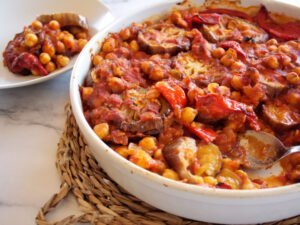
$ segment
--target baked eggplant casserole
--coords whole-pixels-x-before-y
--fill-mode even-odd
[[[247,149],[239,144],[239,137],[248,130],[259,130],[275,135],[287,146],[300,144],[300,66],[299,62],[300,46],[300,22],[290,17],[269,12],[263,5],[245,8],[237,7],[216,8],[213,4],[182,9],[174,9],[161,19],[132,24],[116,33],[111,33],[103,40],[100,51],[92,57],[92,67],[84,83],[80,88],[84,114],[93,131],[116,152],[136,165],[170,179],[206,187],[230,189],[257,189],[281,186],[300,182],[300,154],[293,154],[280,162],[283,169],[280,175],[263,178],[252,178],[248,173]],[[258,155],[265,153],[257,146]]]

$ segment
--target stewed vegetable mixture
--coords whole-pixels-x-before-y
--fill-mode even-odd
[[[239,136],[247,130],[261,130],[277,136],[288,146],[300,144],[300,63],[299,59],[300,49],[300,21],[281,15],[272,14],[263,6],[256,7],[251,14],[232,8],[218,8],[205,6],[185,9],[175,9],[162,19],[154,22],[148,21],[133,24],[117,33],[111,33],[105,39],[98,54],[93,56],[91,69],[81,90],[84,114],[86,119],[97,135],[123,157],[143,168],[171,179],[203,186],[231,189],[255,189],[286,185],[300,181],[300,154],[295,154],[285,159],[281,164],[284,169],[281,175],[260,179],[251,178],[247,173],[248,162],[245,155],[248,150],[239,145]]]
[[[60,14],[42,15],[40,16],[28,26],[24,27],[24,30],[20,33],[15,35],[14,39],[8,43],[3,54],[4,64],[12,73],[23,75],[29,75],[44,76],[58,69],[68,65],[72,56],[80,52],[88,40],[88,25],[85,17],[72,13],[58,13]]]

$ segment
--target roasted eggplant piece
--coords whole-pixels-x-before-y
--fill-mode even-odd
[[[244,41],[246,36],[247,39],[257,43],[267,41],[268,35],[264,30],[245,20],[235,17],[231,17],[226,15],[222,15],[219,24],[211,25],[203,25],[202,29],[204,35],[209,41],[214,43],[226,40],[232,40],[240,42]]]
[[[172,55],[176,55],[179,51],[185,51],[189,50],[191,44],[189,39],[185,36],[186,31],[173,25],[169,24],[158,24],[149,27],[142,31],[138,35],[138,41],[142,49],[152,54],[161,54],[168,53]]]
[[[211,143],[210,144],[200,145],[198,146],[197,157],[201,167],[200,168],[200,169],[203,174],[199,174],[199,175],[203,175],[204,174],[210,176],[214,176],[220,171],[222,164],[222,155],[218,147],[218,146],[215,145]]]
[[[274,103],[270,102],[264,105],[263,104],[263,108],[262,112],[264,117],[274,128],[282,130],[283,129],[289,129],[296,126],[300,124],[300,115],[295,112],[291,111],[291,110],[287,105],[279,104],[281,105]]]
[[[191,183],[197,183],[197,176],[193,175],[188,169],[196,155],[197,149],[196,142],[193,138],[187,137],[181,137],[176,140],[170,144],[165,147],[162,152],[163,152],[164,157],[171,168],[173,168],[179,175],[182,179],[186,179]]]
[[[84,17],[80,15],[73,13],[58,13],[54,14],[49,14],[41,15],[36,19],[44,24],[48,23],[52,20],[55,20],[59,22],[61,27],[73,26],[82,28],[83,29],[88,30],[89,27],[88,26],[87,19]]]
[[[138,120],[140,121],[132,121],[128,122],[124,121],[121,123],[121,130],[128,132],[138,133],[137,132],[143,133],[148,135],[152,135],[159,134],[163,127],[163,122],[161,118],[159,117],[154,117],[154,118],[144,121]]]

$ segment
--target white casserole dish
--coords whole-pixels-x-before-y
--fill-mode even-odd
[[[77,123],[94,155],[102,167],[108,174],[113,179],[132,194],[150,204],[167,212],[191,219],[215,223],[238,224],[244,224],[268,222],[295,216],[300,214],[300,183],[296,184],[277,188],[257,190],[234,190],[214,189],[204,188],[197,186],[174,181],[150,172],[139,167],[120,156],[107,145],[98,138],[83,116],[79,87],[83,82],[91,66],[91,54],[96,53],[99,49],[99,44],[108,33],[117,31],[133,22],[139,22],[154,15],[160,14],[171,9],[174,4],[169,2],[155,5],[124,18],[118,20],[94,36],[84,49],[80,54],[74,66],[71,78],[70,89],[70,94],[72,107]],[[277,1],[268,1],[249,0],[243,1],[243,5],[257,5],[262,3],[271,11],[281,12],[291,16],[297,17],[300,11],[300,7]],[[197,1],[198,4],[204,1]]]

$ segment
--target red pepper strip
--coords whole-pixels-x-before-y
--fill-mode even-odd
[[[183,89],[179,86],[175,84],[171,84],[167,82],[163,81],[156,83],[155,87],[164,97],[168,102],[173,109],[180,107],[178,108],[180,108],[184,107],[187,103],[187,100],[186,95]]]
[[[201,14],[197,14],[192,17],[192,25],[195,24],[200,25],[198,24],[203,24],[214,25],[219,23],[221,15],[214,13],[199,13]]]
[[[8,65],[9,67],[13,73],[19,73],[23,71],[25,69],[29,69],[27,70],[33,71],[42,76],[44,76],[48,74],[47,70],[46,70],[40,62],[38,58],[34,55],[30,53],[24,52],[20,53],[22,54],[16,56],[10,65]]]
[[[252,108],[249,108],[246,104],[232,100],[230,99],[217,94],[208,94],[204,96],[196,96],[196,109],[198,110],[199,114],[206,118],[206,119],[217,120],[223,119],[227,117],[232,113],[237,112],[241,112],[245,113],[251,127],[256,130],[260,130],[260,127],[255,113]]]
[[[257,22],[259,25],[261,27],[273,36],[277,38],[280,38],[284,40],[288,40],[299,39],[300,37],[300,23],[299,21],[295,22],[290,22],[283,24],[278,24],[274,21],[272,19],[269,15],[267,10],[265,6],[262,6],[256,17]]]
[[[209,128],[201,126],[197,126],[196,123],[191,123],[193,124],[184,124],[188,129],[190,132],[194,134],[201,139],[202,139],[206,142],[211,142],[217,137],[217,133],[213,130]]]
[[[223,41],[218,44],[220,48],[221,47],[226,49],[230,48],[234,49],[240,56],[244,61],[246,58],[246,54],[242,48],[241,47],[239,43],[235,41]]]
[[[245,13],[240,11],[228,9],[220,8],[212,8],[205,10],[200,13],[211,13],[226,14],[230,16],[237,17],[245,19],[249,21],[252,21],[253,19],[252,17]]]
[[[207,41],[203,36],[201,32],[199,30],[195,29],[193,30],[195,33],[194,38],[192,42],[192,52],[199,57],[206,58],[211,58],[211,54],[208,48],[209,43]]]
[[[232,189],[232,187],[227,184],[223,183],[218,183],[217,186],[218,188],[227,189]]]

